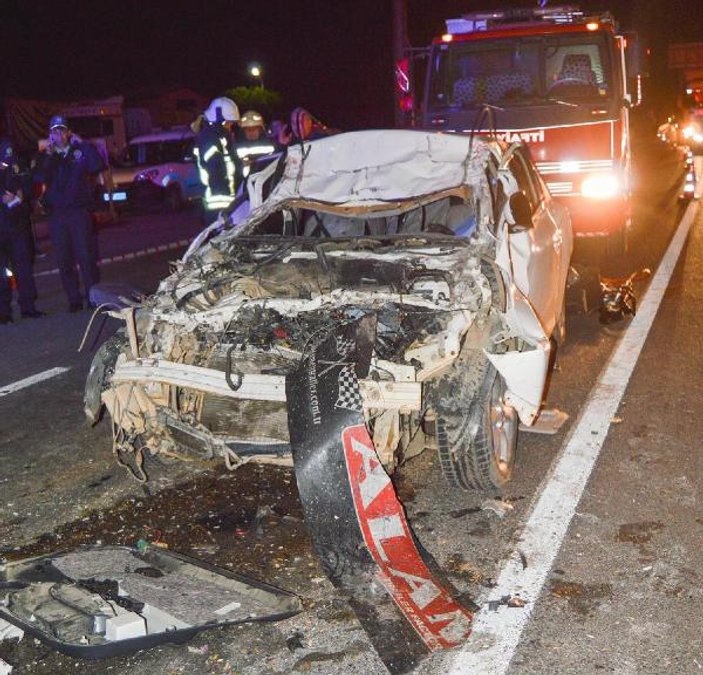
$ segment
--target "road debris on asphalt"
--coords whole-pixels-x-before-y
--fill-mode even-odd
[[[13,624],[0,618],[0,641],[12,639],[22,640],[25,632]]]
[[[209,646],[210,645],[206,644],[199,647],[188,646],[188,652],[193,654],[206,655],[209,653]]]
[[[480,507],[482,511],[487,511],[493,513],[502,519],[510,512],[514,509],[514,505],[506,500],[498,499],[487,499],[482,502]]]
[[[599,311],[599,321],[603,324],[609,324],[620,320],[628,315],[635,316],[637,307],[637,300],[634,290],[634,282],[647,277],[651,275],[651,269],[643,268],[624,278],[615,278],[601,277],[601,303]]]
[[[496,612],[502,606],[506,606],[510,608],[521,608],[526,607],[527,601],[517,595],[514,596],[506,595],[497,600],[488,601],[488,610]]]
[[[304,645],[302,641],[304,636],[301,632],[297,631],[290,636],[286,640],[286,644],[288,649],[292,652],[294,652],[299,649],[304,649]]]

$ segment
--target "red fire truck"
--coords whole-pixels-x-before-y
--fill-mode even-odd
[[[447,33],[434,39],[429,52],[423,100],[414,124],[425,128],[458,132],[495,131],[509,142],[519,138],[528,144],[539,171],[553,194],[570,208],[576,237],[599,237],[610,257],[624,253],[631,219],[631,168],[629,110],[633,103],[626,75],[626,38],[619,35],[611,14],[587,15],[573,5],[556,7],[478,12],[447,20]],[[407,94],[400,103],[409,108]],[[399,76],[399,83],[410,81]]]

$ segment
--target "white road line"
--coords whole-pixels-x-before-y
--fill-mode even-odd
[[[118,255],[108,258],[104,258],[98,261],[98,266],[102,266],[116,262],[142,257],[159,252],[174,250],[187,247],[191,240],[185,239],[163,245],[159,245],[157,248],[151,247],[141,250]],[[35,277],[49,276],[59,273],[58,267],[50,270],[46,270],[35,273]]]
[[[504,564],[490,599],[519,595],[528,603],[522,610],[499,605],[498,611],[481,611],[475,616],[474,631],[468,641],[452,658],[449,672],[453,674],[500,675],[506,673],[568,528],[628,383],[655,317],[698,209],[697,202],[691,202],[630,325],[620,340],[591,394],[574,428],[547,476],[544,487],[528,519],[514,553]]]
[[[71,369],[67,367],[55,367],[2,387],[0,387],[0,397],[3,397],[42,381],[52,378]]]

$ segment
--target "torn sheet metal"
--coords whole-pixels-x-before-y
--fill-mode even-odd
[[[542,408],[536,420],[531,426],[521,425],[520,430],[525,432],[548,435],[553,435],[558,433],[569,418],[569,414],[556,408]]]
[[[402,130],[368,130],[347,134],[339,134],[317,141],[289,147],[283,176],[268,198],[273,203],[293,199],[308,200],[321,203],[368,207],[409,200],[466,184],[480,184],[484,181],[483,171],[490,148],[483,142],[470,143],[466,137],[443,134],[428,134]]]
[[[383,661],[392,673],[408,672],[428,652],[461,644],[470,632],[472,614],[459,604],[436,574],[432,572],[411,532],[393,486],[378,457],[364,421],[357,377],[366,375],[370,366],[376,317],[368,316],[335,333],[322,336],[307,352],[298,370],[287,378],[291,442],[299,491],[309,532],[327,575],[340,590],[345,593]]]
[[[297,614],[302,609],[296,596],[263,583],[243,577],[173,552],[150,548],[143,552],[125,547],[109,546],[48,555],[0,565],[0,616],[26,632],[68,655],[81,658],[107,658],[148,648],[167,642],[181,642],[207,628],[249,622],[280,620]]]

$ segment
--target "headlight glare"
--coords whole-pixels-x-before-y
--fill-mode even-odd
[[[584,179],[581,186],[581,192],[584,197],[597,200],[609,199],[615,197],[619,194],[621,187],[620,178],[615,172],[606,172],[604,173],[591,174]]]
[[[694,137],[699,131],[696,126],[691,124],[686,126],[682,131],[684,138],[688,140]]]

